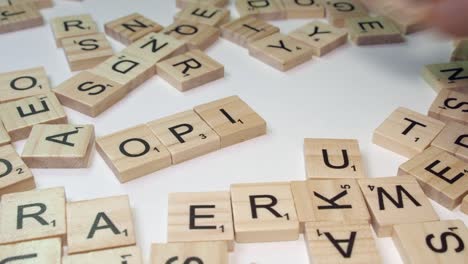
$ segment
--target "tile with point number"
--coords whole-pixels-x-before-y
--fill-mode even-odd
[[[434,140],[431,145],[443,150],[461,159],[466,162],[468,162],[468,127],[464,125],[454,122],[448,122],[446,126],[441,132]]]
[[[252,15],[258,18],[268,20],[287,19],[287,13],[284,7],[282,0],[264,0],[260,1],[240,0],[235,0],[235,5],[237,10],[241,17],[249,15]]]
[[[57,47],[62,47],[62,40],[67,38],[87,35],[94,34],[98,32],[98,28],[96,23],[93,19],[90,14],[83,14],[79,15],[65,16],[60,17],[56,17],[51,20],[52,31],[53,31]]]
[[[87,264],[104,263],[127,264],[143,264],[141,253],[140,249],[134,245],[130,247],[125,247],[105,250],[86,253],[80,254],[70,255],[64,256],[62,264]]]
[[[46,264],[61,264],[62,254],[62,244],[60,239],[56,238],[50,238],[52,239],[37,240],[24,242],[15,244],[7,245],[0,246],[0,263],[4,264],[15,263],[23,263]]]
[[[62,40],[62,45],[71,71],[76,71],[88,69],[93,67],[104,61],[110,57],[114,54],[109,42],[103,33],[99,33],[95,34],[68,38]]]
[[[177,243],[165,243],[167,244],[157,243],[151,245],[151,264],[167,264],[175,261],[179,261],[183,263],[188,263],[193,262],[193,263],[216,264],[229,264],[229,257],[226,243],[209,241],[210,242],[199,242]]]
[[[422,73],[422,76],[429,85],[437,92],[447,89],[458,91],[466,93],[468,90],[468,61],[457,61],[453,62],[434,64],[424,66]]]
[[[220,30],[218,28],[204,24],[194,22],[186,21],[177,21],[172,24],[165,28],[164,27],[163,33],[170,36],[183,42],[187,45],[188,49],[196,49],[205,50],[218,40],[220,34]]]
[[[358,0],[331,0],[327,1],[323,1],[325,6],[327,19],[330,24],[336,27],[345,27],[345,23],[347,19],[352,18],[367,16],[368,12],[365,6]]]
[[[0,148],[0,168],[2,168],[0,171],[0,197],[5,194],[32,190],[36,187],[34,178],[32,173],[30,170],[17,153],[15,149],[10,145],[6,145],[1,147]]]
[[[392,21],[387,18],[383,17],[374,17],[367,16],[363,17],[351,18],[346,20],[346,26],[349,32],[350,38],[355,44],[360,45],[370,45],[383,44],[400,43],[405,41],[404,37],[396,26]]]
[[[174,21],[188,21],[205,24],[216,27],[221,25],[229,21],[230,17],[230,12],[228,9],[220,8],[214,6],[196,5],[190,5],[178,12],[174,17]]]
[[[123,17],[118,18],[107,23],[104,26],[106,34],[125,45],[129,45],[139,39],[150,33],[157,32],[161,31],[163,28],[160,24],[138,13],[133,13]]]
[[[222,37],[231,41],[245,48],[248,48],[248,43],[256,41],[268,36],[279,32],[279,28],[270,24],[266,22],[261,19],[251,15],[247,15],[236,19],[221,26]]]
[[[51,91],[50,84],[47,74],[44,67],[38,67],[26,69],[10,72],[0,74],[0,103],[3,103],[20,99],[32,96],[43,94]]]
[[[446,122],[454,121],[466,125],[468,124],[468,94],[452,91],[447,89],[440,91],[438,95],[432,104],[429,110],[428,115],[441,121]]]
[[[29,4],[17,4],[19,5],[0,6],[0,34],[7,33],[40,26],[44,24],[44,20],[42,16],[39,11],[33,5]]]

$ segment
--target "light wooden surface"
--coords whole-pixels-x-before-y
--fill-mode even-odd
[[[4,6],[0,6],[0,34],[5,33],[22,30],[23,29],[31,28],[40,26],[44,24],[43,18],[39,11],[31,4],[16,4],[18,5]]]
[[[301,225],[301,231],[304,231],[304,227],[307,222],[339,222],[343,223],[360,222],[365,222],[370,223],[370,216],[364,199],[357,181],[353,179],[325,179],[323,180],[315,179],[304,181],[295,181],[291,182],[291,188],[299,221]]]
[[[371,17],[366,16],[364,17],[350,18],[346,20],[346,26],[349,32],[351,40],[358,45],[364,45],[387,44],[404,42],[405,40],[401,33],[395,24],[390,20],[384,17]]]
[[[198,5],[190,5],[178,12],[174,17],[174,21],[190,21],[205,24],[216,27],[221,25],[229,21],[230,17],[230,11],[227,9],[219,8],[214,6]]]
[[[279,28],[251,15],[248,15],[235,19],[232,21],[221,26],[222,37],[231,41],[245,48],[248,48],[248,43],[256,41],[273,34],[279,32]]]
[[[468,195],[466,195],[463,200],[462,203],[461,207],[460,208],[461,211],[467,215],[468,215]]]
[[[151,264],[185,263],[221,264],[228,264],[229,262],[228,252],[226,243],[220,242],[192,242],[190,243],[167,243],[169,244],[156,243],[151,246]]]
[[[92,200],[71,202],[67,203],[67,245],[68,253],[72,254],[100,250],[126,246],[135,245],[136,241],[133,222],[133,218],[128,196],[118,196],[102,198]]]
[[[157,68],[158,75],[180,91],[183,92],[224,77],[224,66],[219,63],[201,51],[199,50],[191,50],[185,53],[168,59],[158,63]]]
[[[4,264],[17,263],[49,264],[61,264],[62,252],[62,245],[60,239],[56,238],[51,239],[39,240],[25,242],[16,244],[0,246],[0,263]]]
[[[301,19],[320,18],[325,18],[325,9],[321,2],[308,0],[304,1],[298,0],[281,0],[283,4],[286,14],[286,19],[296,19],[303,18]]]
[[[194,107],[194,111],[220,136],[222,148],[229,146],[266,134],[266,121],[261,117],[248,105],[237,96],[232,96],[221,99]]]
[[[367,10],[363,4],[357,0],[331,0],[329,1],[323,1],[325,6],[325,10],[328,22],[332,25],[338,27],[345,27],[346,20],[350,18],[362,17],[368,14]]]
[[[393,240],[404,262],[404,263],[421,264],[465,263],[468,258],[468,253],[466,246],[468,239],[468,231],[464,223],[459,220],[444,220],[446,221],[412,224],[396,225],[393,229]]]
[[[0,0],[0,6],[11,5],[17,5],[25,3],[33,3],[36,8],[40,9],[52,7],[54,4],[52,0]]]
[[[467,94],[449,90],[448,88],[444,90],[440,91],[438,95],[432,104],[429,110],[428,115],[432,117],[440,120],[444,122],[453,121],[468,125],[468,107],[465,106],[465,102],[468,102],[468,96]]]
[[[141,253],[139,248],[135,246],[125,247],[113,249],[99,251],[87,253],[64,256],[62,260],[62,264],[94,264],[98,263],[121,264],[143,264]]]
[[[443,129],[445,125],[444,123],[438,120],[421,114],[412,110],[401,107],[395,110],[374,132],[372,142],[377,145],[408,158],[411,158],[425,150]]]
[[[92,35],[73,37],[62,40],[62,45],[71,71],[76,71],[88,69],[93,67],[104,61],[108,58],[114,54],[109,42],[103,33],[97,33]]]
[[[289,33],[289,36],[302,42],[306,44],[312,48],[314,56],[318,56],[320,57],[347,43],[348,39],[348,33],[346,30],[339,28],[333,26],[319,21],[315,21],[307,24]]]
[[[434,140],[431,145],[443,150],[444,150],[468,163],[468,144],[466,139],[468,136],[468,127],[464,125],[454,122],[448,122],[446,126],[441,132]]]
[[[52,91],[44,94],[30,97],[7,103],[0,105],[0,117],[3,122],[5,128],[8,132],[12,141],[24,139],[28,137],[33,125],[40,124],[61,124],[67,122],[67,117],[62,106]]]
[[[281,0],[271,0],[259,1],[239,0],[235,0],[235,5],[237,10],[241,17],[248,15],[253,15],[258,18],[262,19],[269,20],[285,19],[287,14],[285,11],[283,3]]]
[[[63,187],[56,188],[44,189],[9,194],[3,195],[0,202],[2,210],[0,212],[1,225],[0,226],[0,244],[9,244],[24,241],[48,238],[57,237],[65,239],[66,233],[66,213],[65,206],[66,200],[65,195],[65,191]]]
[[[443,63],[426,65],[423,69],[422,76],[426,81],[436,92],[440,92],[441,90],[448,89],[459,91],[464,91],[468,85],[468,79],[466,77],[468,70],[468,61],[457,61],[455,62]]]
[[[98,28],[96,23],[93,19],[90,14],[83,14],[79,15],[67,16],[53,18],[50,22],[55,39],[57,47],[62,47],[62,40],[67,38],[80,36],[94,34],[98,32]]]
[[[439,217],[433,208],[431,204],[416,180],[410,176],[400,176],[396,177],[390,177],[367,179],[359,179],[358,181],[371,214],[373,228],[378,237],[387,237],[391,236],[393,226],[399,224],[424,222],[435,221],[439,220]]]
[[[32,173],[30,170],[16,152],[16,150],[10,145],[6,145],[1,147],[0,148],[0,197],[5,194],[17,192],[29,191],[36,187],[35,181]]]
[[[168,216],[167,221],[168,225],[167,242],[181,242],[220,241],[224,242],[228,247],[231,252],[234,248],[234,230],[231,205],[231,198],[229,192],[206,192],[202,193],[170,193],[168,199]]]
[[[21,157],[30,168],[87,168],[89,165],[89,159],[91,154],[94,149],[94,125],[74,125],[70,124],[56,125],[43,124],[34,126],[22,152]]]
[[[207,5],[219,7],[225,7],[229,2],[229,0],[176,0],[176,6],[179,8],[184,8],[188,6],[189,5]]]
[[[0,119],[0,146],[3,146],[9,144],[11,141],[11,139],[3,124]]]
[[[452,54],[451,61],[467,61],[468,59],[468,40],[461,40],[457,45],[455,49]]]
[[[347,223],[319,222],[308,222],[305,227],[305,239],[311,263],[317,264],[328,263],[362,263],[374,264],[381,263],[381,258],[377,249],[376,242],[373,237],[370,225],[366,222]]]
[[[149,33],[154,32],[160,32],[163,28],[160,24],[138,13],[132,13],[132,14],[122,17],[116,19],[109,22],[104,25],[105,31],[109,36],[125,45],[128,45],[143,37]]]
[[[313,49],[299,41],[281,33],[276,33],[264,38],[248,44],[249,55],[281,71],[287,71],[312,59]]]
[[[123,183],[167,167],[171,165],[171,155],[165,146],[161,143],[153,132],[145,125],[138,125],[106,136],[100,137],[96,139],[96,146],[99,153],[104,160],[114,173],[117,178]]]
[[[0,74],[0,103],[3,103],[20,99],[28,97],[42,94],[50,92],[50,86],[48,77],[44,67],[36,67],[32,68],[26,69],[10,72]]]
[[[155,120],[147,124],[153,132],[169,151],[172,157],[172,163],[176,164],[208,153],[220,149],[220,137],[192,110],[183,112],[160,119]]]
[[[400,166],[399,175],[412,175],[417,179],[421,187],[427,196],[450,210],[452,210],[460,204],[464,196],[468,194],[468,164],[444,151],[435,147],[430,147],[422,153],[414,157]]]
[[[318,139],[306,138],[304,141],[304,158],[307,176],[309,179],[320,178],[364,178],[368,176],[362,163],[361,153],[358,141],[353,139]]]
[[[290,184],[287,182],[278,182],[274,183],[231,184],[231,196],[236,242],[241,243],[275,242],[284,241],[293,241],[298,239],[299,233],[299,223]]]
[[[168,35],[183,42],[187,45],[188,49],[196,49],[205,50],[218,40],[219,36],[219,29],[215,27],[204,24],[187,21],[177,22],[177,21],[164,28],[164,34]]]

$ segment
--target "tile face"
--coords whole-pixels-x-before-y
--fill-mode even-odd
[[[172,163],[176,164],[205,154],[220,149],[220,138],[194,111],[190,110],[154,121],[147,124],[149,127],[171,154],[172,158]]]
[[[422,153],[414,157],[399,167],[399,175],[412,175],[417,179],[421,187],[427,196],[447,208],[452,210],[460,204],[464,196],[468,194],[468,164],[444,151],[434,147],[430,147]]]
[[[332,180],[327,179],[321,180],[295,181],[291,182],[291,188],[299,221],[302,229],[307,222],[339,222],[343,223],[360,222],[365,222],[370,223],[370,216],[359,186],[355,180],[351,179],[336,179]]]
[[[312,58],[313,51],[312,48],[290,37],[279,33],[277,33],[248,44],[249,55],[250,55],[271,66],[281,71],[286,71],[308,61]]]
[[[11,141],[11,139],[8,133],[4,127],[0,119],[0,146],[3,146],[9,144]]]
[[[232,206],[234,221],[236,242],[241,243],[272,242],[297,240],[299,235],[299,224],[290,184],[278,182],[278,183],[237,184],[231,185],[231,192]]]
[[[45,71],[44,67],[36,67],[38,68],[33,68],[0,74],[0,103],[3,103],[20,99],[31,96],[39,95],[45,93],[50,92],[50,87],[49,80]]]
[[[228,252],[226,243],[220,242],[195,242],[190,243],[179,243],[157,244],[153,244],[151,248],[151,264],[163,264],[179,262],[182,263],[190,263],[217,264],[229,264],[229,259]]]
[[[457,45],[455,49],[452,54],[451,61],[467,61],[468,59],[468,40],[461,40]]]
[[[453,91],[447,89],[439,92],[438,96],[434,101],[429,110],[428,115],[432,117],[440,120],[444,122],[454,121],[466,125],[468,124],[468,94],[461,93]]]
[[[57,125],[46,125],[35,125],[25,145],[21,156],[25,163],[31,168],[84,168],[88,167],[88,163],[94,143],[94,125],[73,125],[69,124]]]
[[[357,140],[347,139],[316,139],[306,138],[304,141],[304,156],[306,167],[307,178],[365,178],[366,174],[362,164],[360,148]]]
[[[464,125],[454,122],[449,122],[446,126],[442,131],[435,139],[430,145],[446,151],[464,161],[468,163],[468,127]]]
[[[465,263],[468,255],[466,245],[468,242],[468,231],[464,223],[459,220],[449,220],[445,221],[413,224],[396,225],[393,230],[393,240],[401,256],[405,263],[423,264],[454,263]]]
[[[359,2],[355,0],[332,0],[328,1],[324,1],[326,10],[327,18],[330,24],[336,27],[344,27],[346,19],[353,18],[367,16],[368,13],[366,8]]]
[[[232,96],[194,107],[194,111],[221,137],[221,147],[226,147],[266,134],[266,121],[261,117],[249,106],[237,96]]]
[[[29,169],[16,152],[14,148],[10,145],[7,145],[0,147],[0,196],[5,195],[3,194],[18,192],[31,190],[35,188],[35,181],[33,175]]]
[[[376,243],[373,237],[369,224],[365,222],[348,224],[325,222],[308,222],[305,228],[305,238],[307,245],[310,260],[314,263],[366,263],[373,264],[382,262],[377,249]]]
[[[114,133],[103,137],[97,138],[96,143],[97,149],[101,156],[114,173],[120,182],[123,183],[140,177],[167,167],[171,165],[171,155],[154,134],[145,124],[120,131]]]
[[[410,158],[424,151],[442,130],[446,124],[440,121],[413,111],[409,109],[400,107],[393,112],[374,132],[373,137],[373,143],[403,156]]]
[[[1,204],[0,219],[2,219],[2,223],[0,226],[0,244],[6,244],[19,242],[23,241],[41,239],[54,237],[65,238],[66,232],[66,220],[65,201],[66,201],[64,188],[51,188],[3,195],[1,198]]]
[[[0,263],[4,264],[15,263],[23,263],[46,264],[61,264],[62,251],[62,247],[60,239],[56,238],[51,239],[39,240],[32,241],[9,245],[0,246]]]
[[[88,71],[82,71],[64,82],[55,88],[54,91],[57,97],[64,106],[71,108],[77,111],[92,117],[96,117],[97,116],[109,108],[121,99],[128,93],[129,89],[125,86],[104,77],[92,73]]]
[[[254,16],[243,16],[221,26],[222,33],[222,37],[227,39],[247,49],[247,44],[279,32],[279,28],[268,23]]]
[[[93,252],[81,254],[72,255],[64,256],[62,264],[93,264],[97,263],[124,264],[141,264],[143,263],[140,249],[135,246],[130,247],[126,247],[107,250]]]
[[[93,67],[104,61],[108,58],[113,55],[113,50],[108,41],[103,33],[98,33],[92,35],[73,37],[62,40],[62,44],[69,66],[72,71],[76,71],[88,69]]]
[[[98,32],[97,26],[91,15],[87,14],[82,14],[84,15],[79,15],[59,17],[54,18],[51,20],[52,30],[54,34],[56,42],[57,47],[62,47],[62,40],[67,38],[80,36],[94,34]]]
[[[44,24],[43,18],[39,11],[30,4],[21,4],[17,5],[5,6],[0,6],[0,34],[5,33],[11,32],[34,27],[40,26]]]
[[[315,0],[282,0],[286,14],[286,18],[290,19],[303,18],[325,18],[325,9],[323,5],[319,2]]]
[[[210,46],[218,40],[220,33],[219,29],[215,27],[204,24],[186,21],[182,21],[180,22],[175,22],[169,26],[164,29],[164,34],[166,34],[185,43],[189,49],[197,49],[204,50]]]
[[[148,34],[153,32],[157,32],[162,31],[163,27],[157,23],[147,18],[142,15],[137,13],[134,13],[127,16],[122,17],[109,22],[104,25],[106,34],[107,34],[116,40],[126,45],[128,45],[143,37]]]
[[[371,45],[380,44],[399,43],[404,41],[404,38],[397,27],[390,20],[383,17],[369,17],[365,17],[351,18],[346,20],[346,26],[350,32],[350,36],[354,43],[358,45]]]
[[[408,176],[399,176],[397,177],[391,177],[367,179],[359,179],[358,182],[360,186],[372,217],[372,225],[378,237],[386,237],[391,236],[392,230],[392,226],[400,224],[438,221],[439,218],[417,181],[413,178]]]
[[[308,45],[312,47],[313,55],[318,56],[322,56],[339,47],[340,46],[344,45],[347,41],[348,34],[346,30],[342,29],[320,22],[311,22],[302,27],[299,28],[289,34],[289,36]]]
[[[176,6],[179,8],[185,8],[189,5],[208,5],[218,7],[225,7],[229,2],[229,0],[176,0]]]
[[[232,216],[230,192],[206,192],[204,193],[173,193],[169,194],[168,207],[168,242],[189,242],[212,241],[225,241],[231,251],[233,250],[234,233]]]
[[[229,10],[212,6],[198,5],[190,5],[179,12],[175,15],[174,20],[177,21],[188,21],[205,24],[212,26],[219,26],[229,21],[230,15]]]
[[[269,20],[281,19],[285,19],[287,17],[287,13],[284,7],[282,0],[263,0],[259,1],[245,0],[235,0],[235,5],[237,10],[241,17],[249,15],[253,15],[258,18]]]
[[[63,108],[54,94],[51,92],[44,94],[26,98],[16,101],[3,104],[0,107],[0,117],[2,120],[5,128],[8,132],[13,142],[14,141],[24,139],[28,137],[33,125],[45,123],[52,124],[67,123],[67,118]]]
[[[214,60],[199,50],[192,50],[183,54],[163,61],[157,64],[157,71],[159,75],[173,86],[182,92],[224,77],[224,66]]]
[[[423,70],[422,76],[426,81],[437,92],[445,89],[449,89],[459,91],[465,91],[468,86],[468,61],[459,61],[455,62],[426,65]]]
[[[85,201],[71,202],[67,204],[67,237],[68,253],[72,254],[119,247],[132,245],[136,244],[134,231],[132,214],[129,202],[128,196],[116,196]]]

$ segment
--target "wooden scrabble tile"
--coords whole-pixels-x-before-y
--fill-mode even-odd
[[[363,179],[357,179],[360,186],[372,217],[372,222],[373,228],[378,237],[386,237],[391,236],[393,226],[398,224],[426,222],[439,220],[438,216],[416,180],[412,177],[408,176],[400,176],[396,177],[373,178]]]
[[[67,123],[67,118],[63,108],[60,104],[54,93],[50,92],[44,94],[30,97],[0,105],[0,117],[4,125],[10,136],[12,141],[24,139],[28,137],[33,125],[44,123],[53,124]]]
[[[192,110],[190,110],[153,121],[147,124],[149,127],[158,138],[167,148],[171,154],[172,158],[172,163],[176,164],[205,154],[220,149],[220,137]]]
[[[146,125],[141,125],[130,128],[102,137],[96,139],[96,147],[101,156],[114,173],[120,182],[123,183],[140,177],[167,167],[171,166],[171,154]]]
[[[400,107],[393,112],[374,132],[373,137],[373,143],[403,156],[410,158],[420,153],[430,145],[430,144],[442,130],[445,125],[444,123],[406,108]]]
[[[43,18],[39,11],[33,6],[30,4],[17,4],[19,5],[0,6],[0,34],[5,33],[22,30],[25,29],[40,26],[44,24]]]
[[[0,217],[1,221],[0,230],[0,244],[7,244],[31,240],[42,239],[56,237],[64,239],[66,234],[66,219],[65,203],[66,201],[64,187],[59,188],[53,188],[6,194],[1,197],[1,206]]]
[[[405,9],[403,14],[400,10],[389,11],[385,13],[385,17],[386,17],[392,21],[402,34],[409,34],[417,32],[425,29],[428,27],[427,18],[427,14],[424,10],[426,7],[421,6],[416,9]],[[420,1],[423,2],[425,1]]]
[[[317,1],[313,0],[281,0],[284,6],[286,14],[286,18],[290,19],[307,18],[325,18],[325,8],[322,4]]]
[[[0,6],[11,5],[31,4],[33,4],[34,7],[38,9],[48,8],[53,6],[53,1],[51,0],[0,0]]]
[[[232,21],[221,26],[222,33],[222,37],[227,39],[245,48],[247,48],[248,43],[256,41],[273,34],[279,32],[279,28],[251,15],[247,15],[236,19]]]
[[[3,123],[0,119],[0,146],[3,146],[9,144],[11,141],[11,139],[8,133],[4,127],[3,124]]]
[[[468,59],[468,40],[461,40],[457,45],[455,49],[452,54],[451,61],[467,61]]]
[[[190,5],[183,9],[174,16],[174,21],[188,21],[205,24],[216,27],[221,25],[229,21],[230,17],[230,11],[226,9],[220,8],[214,6],[198,5]]]
[[[228,252],[226,243],[218,241],[216,242],[203,242],[181,243],[167,243],[169,244],[156,243],[151,246],[151,264],[165,264],[179,261],[181,263],[190,263],[217,264],[229,264],[229,259]]]
[[[436,92],[440,92],[441,90],[448,89],[459,91],[466,91],[468,86],[468,61],[459,61],[455,62],[436,64],[427,65],[423,68],[422,76],[426,81]]]
[[[210,46],[219,39],[220,31],[218,28],[204,24],[192,22],[180,21],[182,22],[175,22],[169,26],[165,28],[163,32],[168,35],[185,43],[189,49],[199,49],[204,50]]]
[[[348,34],[346,30],[335,27],[318,21],[313,22],[309,23],[304,26],[297,29],[289,34],[290,37],[302,42],[306,44],[312,48],[313,55],[318,56],[322,56],[339,47],[343,45],[347,42]]]
[[[365,178],[366,174],[362,164],[361,155],[358,141],[350,139],[314,139],[308,138],[304,140],[304,156],[306,167],[307,178]]]
[[[62,264],[87,264],[104,263],[127,264],[141,264],[143,263],[140,249],[134,245],[130,247],[125,247],[99,251],[87,253],[64,256],[63,259]]]
[[[39,95],[45,93],[50,92],[50,86],[48,77],[45,71],[44,67],[38,67],[11,72],[9,72],[0,74],[0,103],[3,103],[20,99],[31,96]]]
[[[208,5],[218,7],[225,7],[229,2],[229,0],[176,0],[176,6],[179,8],[185,8],[189,5]]]
[[[25,242],[16,244],[0,246],[0,263],[4,264],[17,263],[51,264],[61,264],[62,252],[62,247],[60,239],[56,238],[51,239],[39,240]]]
[[[359,186],[354,179],[328,179],[324,180],[291,181],[291,188],[299,221],[301,225],[301,229],[303,232],[305,223],[310,222],[340,222],[344,223],[357,222],[370,222],[370,216]]]
[[[410,175],[415,177],[418,181],[421,187],[427,196],[445,207],[451,210],[460,205],[462,200],[468,193],[468,164],[444,151],[435,147],[430,147],[422,153],[417,155],[400,166],[398,175]]]
[[[77,125],[67,124],[57,125],[43,124],[34,126],[28,139],[25,145],[21,156],[25,163],[31,168],[85,168],[89,166],[89,160],[94,143],[94,125]]]
[[[94,74],[109,79],[124,86],[130,90],[133,90],[156,74],[155,67],[151,62],[135,55],[128,53],[125,50],[109,58],[94,68],[88,71]]]
[[[462,206],[461,204],[460,210],[464,213],[468,215],[468,195],[466,195],[462,201]]]
[[[82,71],[64,82],[55,88],[54,91],[57,97],[64,106],[68,107],[94,118],[109,108],[121,99],[126,96],[130,89],[125,86],[104,77],[92,73],[88,71]]]
[[[221,142],[221,148],[226,147],[266,134],[266,121],[261,117],[241,99],[237,96],[232,96],[194,107],[194,111],[220,136]]]
[[[286,182],[278,182],[275,183],[236,184],[231,185],[231,194],[236,243],[242,243],[289,241],[297,240],[299,235],[299,223],[290,184]]]
[[[446,126],[442,131],[435,139],[431,144],[431,145],[450,153],[461,159],[466,162],[468,162],[468,140],[465,139],[468,138],[468,127],[464,125],[454,122],[449,122]]]
[[[249,54],[250,55],[271,66],[281,71],[286,71],[308,61],[312,58],[313,50],[312,48],[288,36],[281,33],[276,33],[264,38],[248,44]]]
[[[92,35],[73,37],[62,40],[62,46],[64,50],[69,66],[72,71],[76,71],[88,69],[93,67],[104,61],[113,55],[114,53],[110,44],[103,33],[98,33]]]
[[[366,263],[371,264],[378,263],[382,263],[382,260],[377,249],[376,242],[373,237],[371,229],[367,222],[348,223],[348,224],[328,222],[307,222],[305,229],[305,238],[309,255],[310,261],[317,264],[326,263]]]
[[[267,20],[286,19],[287,17],[287,13],[284,7],[283,0],[261,0],[257,1],[245,0],[235,0],[235,5],[237,10],[241,17],[249,15],[253,15],[258,18]]]
[[[113,248],[132,245],[136,243],[134,230],[132,213],[128,196],[117,196],[77,202],[69,202],[67,205],[67,237],[68,253],[72,254],[100,250]]]
[[[158,63],[157,68],[158,75],[180,91],[183,92],[224,77],[224,66],[219,63],[201,51],[199,50],[191,50],[185,53]]]
[[[231,252],[234,247],[234,231],[232,214],[230,192],[205,192],[203,193],[173,193],[169,194],[168,203],[168,234],[167,238],[168,242],[180,242],[223,241],[228,247]]]
[[[29,169],[16,152],[14,148],[10,145],[6,145],[1,147],[0,148],[0,197],[5,194],[10,193],[26,191],[34,189],[36,187],[34,177]]]
[[[327,18],[330,24],[336,27],[345,27],[345,21],[350,18],[354,18],[367,16],[368,13],[366,7],[362,3],[357,0],[330,0],[325,2],[325,6]]]
[[[57,47],[62,47],[62,40],[67,38],[88,35],[97,33],[98,31],[97,25],[91,16],[91,15],[86,14],[80,15],[66,16],[60,17],[56,17],[51,20],[52,30],[54,34]]]
[[[160,32],[163,28],[161,25],[142,15],[138,13],[133,13],[131,14],[114,20],[109,22],[104,25],[106,34],[125,45],[128,45],[150,33],[155,32]]]
[[[453,121],[466,125],[468,124],[468,107],[464,107],[468,104],[468,94],[456,92],[451,90],[446,89],[439,92],[438,96],[434,101],[429,110],[428,114],[429,116],[440,120],[444,122],[448,122]]]
[[[465,246],[468,241],[468,231],[464,223],[459,220],[446,220],[444,221],[423,223],[398,225],[394,226],[392,238],[402,258],[405,263],[423,264],[454,263],[464,263],[467,259],[467,251]]]
[[[346,20],[346,26],[349,31],[350,37],[353,42],[358,45],[371,45],[380,44],[399,43],[404,41],[404,38],[397,27],[389,19],[382,17],[370,17],[366,16],[364,17],[350,18]]]

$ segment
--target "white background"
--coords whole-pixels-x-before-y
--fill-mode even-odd
[[[223,39],[207,50],[208,54],[225,66],[226,78],[184,93],[180,92],[158,77],[152,78],[98,118],[94,119],[66,108],[70,121],[77,124],[94,123],[98,136],[189,109],[196,105],[231,95],[239,95],[261,115],[265,118],[268,124],[268,135],[218,151],[146,176],[123,185],[119,183],[99,155],[93,154],[91,167],[87,169],[33,169],[39,187],[65,186],[68,199],[74,201],[114,195],[129,194],[133,208],[138,242],[148,263],[151,242],[166,242],[167,196],[168,192],[191,192],[228,190],[231,183],[303,180],[305,176],[302,146],[304,137],[355,138],[359,140],[369,177],[395,176],[399,165],[406,160],[371,143],[372,131],[396,108],[402,105],[425,114],[437,94],[419,77],[423,65],[448,61],[452,50],[452,43],[431,32],[424,32],[409,36],[406,43],[393,45],[358,47],[351,43],[322,58],[316,58],[284,74],[250,57],[245,49]],[[71,76],[63,51],[57,48],[48,21],[45,26],[10,34],[0,35],[0,72],[39,66],[45,66],[54,87]],[[90,13],[103,31],[103,23],[133,12],[138,12],[164,25],[169,25],[176,11],[175,0],[86,0],[82,2],[55,0],[56,7],[42,11],[47,21],[56,16]],[[237,244],[235,252],[231,256],[231,263],[240,264],[309,263],[302,235],[298,241],[278,243],[250,244]],[[401,263],[401,259],[390,238],[376,240],[385,263]],[[453,213],[433,202],[434,207],[442,219],[462,219],[468,224],[468,218],[457,209]],[[309,21],[308,20],[273,21],[285,34]],[[115,52],[125,47],[111,39]],[[14,143],[20,153],[23,141]],[[231,3],[232,16],[237,17],[237,12]]]

